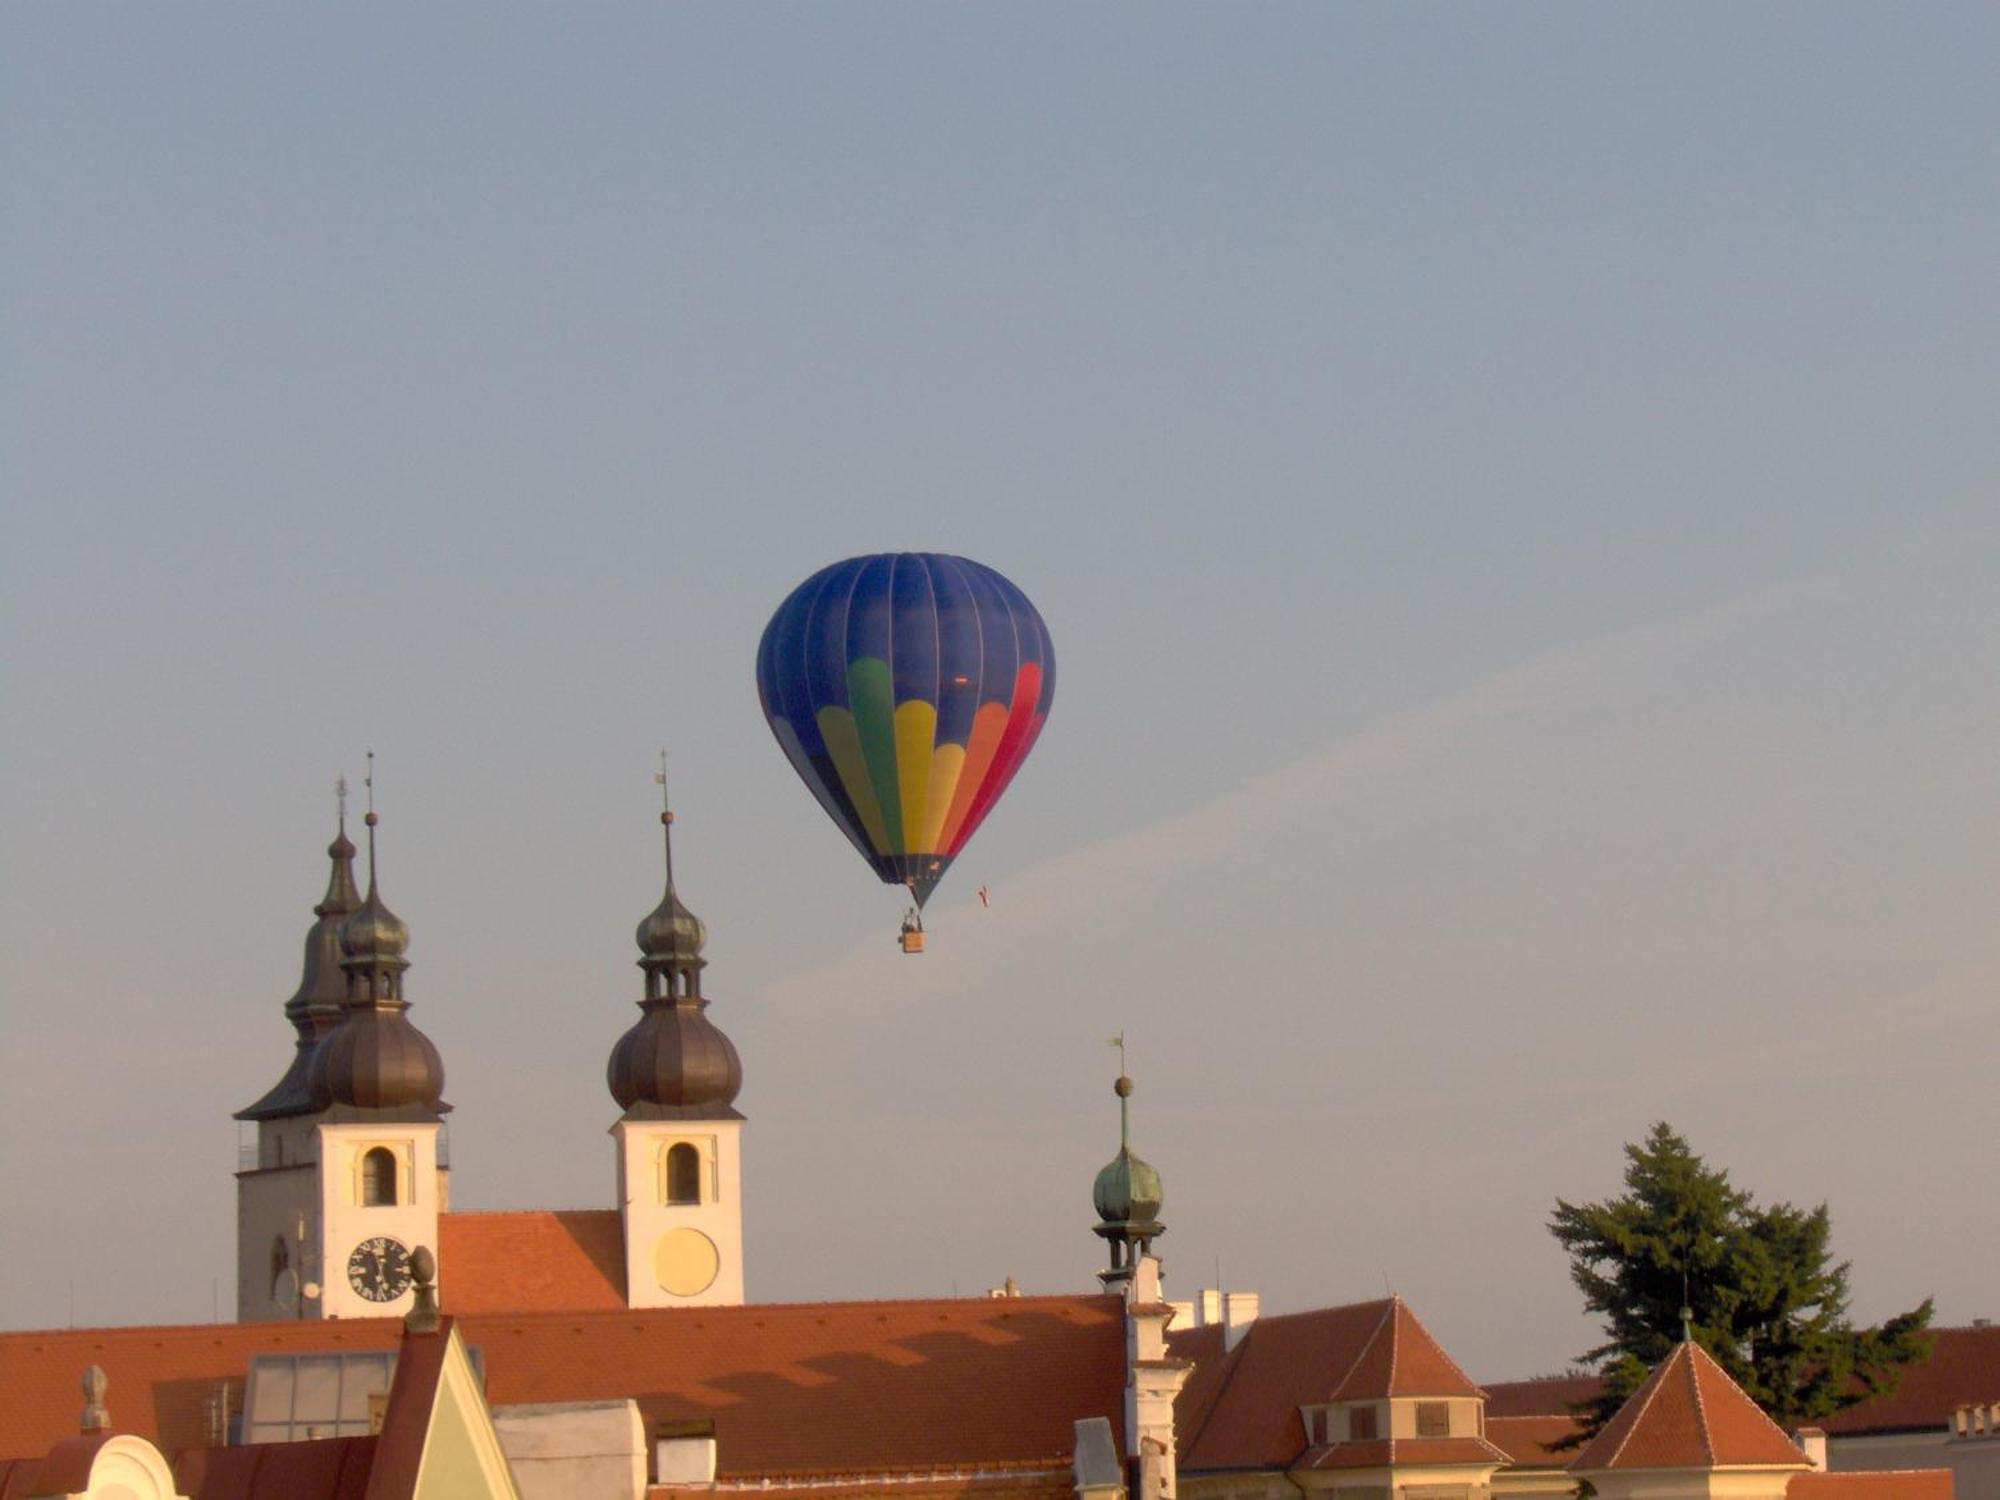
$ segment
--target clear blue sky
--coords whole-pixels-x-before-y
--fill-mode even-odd
[[[333,776],[379,751],[386,895],[414,929],[409,995],[447,1062],[462,1207],[611,1203],[605,1057],[639,993],[630,929],[658,897],[652,756],[673,746],[684,895],[709,923],[713,1014],[744,1052],[752,1294],[789,1299],[1088,1284],[1090,1176],[1116,1145],[1109,1033],[1132,1037],[1137,1144],[1165,1173],[1171,1288],[1224,1278],[1288,1309],[1400,1291],[1479,1376],[1553,1369],[1592,1341],[1545,1223],[1552,1202],[1613,1189],[1621,1144],[1666,1117],[1758,1194],[1829,1203],[1865,1318],[1936,1295],[1947,1321],[1990,1314],[2000,968],[2000,454],[1996,450],[1994,9],[1816,3],[1790,6],[14,5],[4,16],[5,931],[0,950],[0,1202],[0,1326],[82,1321],[197,1319],[230,1300],[235,1109],[282,1071],[299,942],[322,885]],[[1033,758],[933,903],[933,953],[905,962],[890,947],[897,909],[799,787],[757,714],[750,666],[763,620],[798,579],[840,555],[896,547],[960,551],[1003,569],[1040,605],[1062,662],[1052,722]]]

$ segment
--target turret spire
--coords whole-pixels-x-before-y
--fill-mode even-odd
[[[1166,1232],[1157,1216],[1164,1198],[1159,1172],[1130,1150],[1129,1101],[1135,1086],[1126,1072],[1126,1046],[1123,1032],[1109,1040],[1120,1052],[1120,1072],[1113,1086],[1120,1106],[1120,1146],[1118,1155],[1097,1174],[1092,1200],[1100,1218],[1093,1232],[1108,1242],[1110,1267],[1098,1275],[1108,1288],[1130,1280],[1140,1257],[1150,1254],[1153,1239]]]
[[[307,1080],[311,1053],[318,1041],[337,1026],[346,992],[346,981],[341,969],[340,928],[361,903],[352,868],[356,849],[346,835],[344,821],[347,785],[344,776],[336,782],[337,834],[326,850],[331,866],[325,897],[311,909],[316,919],[306,936],[300,983],[284,1005],[284,1014],[296,1032],[295,1053],[283,1079],[254,1104],[239,1112],[235,1118],[246,1120],[275,1119],[310,1113],[315,1110]]]
[[[339,930],[347,990],[339,1023],[313,1053],[309,1082],[318,1108],[354,1110],[376,1115],[394,1111],[397,1117],[433,1118],[449,1108],[440,1098],[445,1075],[437,1049],[408,1019],[403,984],[410,929],[386,905],[379,893],[376,832],[380,821],[374,805],[374,752],[370,749],[365,784],[369,874],[367,895]]]
[[[609,1091],[629,1117],[737,1117],[731,1105],[741,1085],[741,1064],[731,1041],[704,1015],[709,1003],[700,990],[706,927],[681,900],[674,885],[671,835],[675,819],[667,791],[665,750],[654,781],[660,786],[665,886],[660,903],[639,925],[635,935],[645,980],[641,1019],[616,1043],[607,1069]]]

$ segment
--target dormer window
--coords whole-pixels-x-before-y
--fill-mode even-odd
[[[1378,1436],[1377,1412],[1373,1405],[1351,1408],[1347,1414],[1347,1437],[1353,1441],[1375,1440]]]
[[[397,1163],[394,1155],[388,1148],[379,1146],[370,1149],[364,1154],[361,1164],[361,1202],[364,1207],[394,1206],[398,1203]]]

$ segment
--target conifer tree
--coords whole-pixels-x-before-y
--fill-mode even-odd
[[[1571,1257],[1571,1275],[1589,1310],[1604,1317],[1606,1340],[1582,1356],[1606,1381],[1603,1394],[1578,1411],[1586,1429],[1576,1442],[1594,1433],[1683,1337],[1682,1307],[1689,1309],[1692,1335],[1774,1419],[1786,1424],[1822,1417],[1866,1397],[1893,1392],[1905,1368],[1929,1354],[1930,1300],[1875,1327],[1857,1329],[1847,1320],[1849,1263],[1830,1262],[1830,1220],[1826,1204],[1806,1212],[1783,1202],[1761,1208],[1722,1171],[1709,1167],[1669,1125],[1661,1121],[1642,1144],[1627,1144],[1624,1196],[1580,1206],[1559,1199],[1549,1228]]]

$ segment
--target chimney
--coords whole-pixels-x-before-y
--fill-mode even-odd
[[[1258,1317],[1260,1308],[1260,1294],[1248,1292],[1225,1292],[1221,1294],[1225,1353],[1237,1347],[1249,1327]]]
[[[1075,1447],[1073,1455],[1073,1488],[1076,1500],[1125,1500],[1125,1466],[1118,1454],[1108,1418],[1100,1416],[1076,1420],[1075,1426]]]
[[[1794,1438],[1810,1463],[1814,1472],[1827,1472],[1827,1433],[1818,1427],[1803,1427],[1794,1432]]]
[[[87,1368],[82,1377],[82,1390],[86,1398],[80,1421],[80,1430],[86,1434],[106,1431],[110,1426],[110,1418],[104,1402],[108,1387],[108,1378],[100,1366],[93,1364]]]
[[[717,1447],[714,1422],[711,1418],[681,1421],[663,1420],[655,1427],[655,1484],[713,1484],[717,1470]]]

